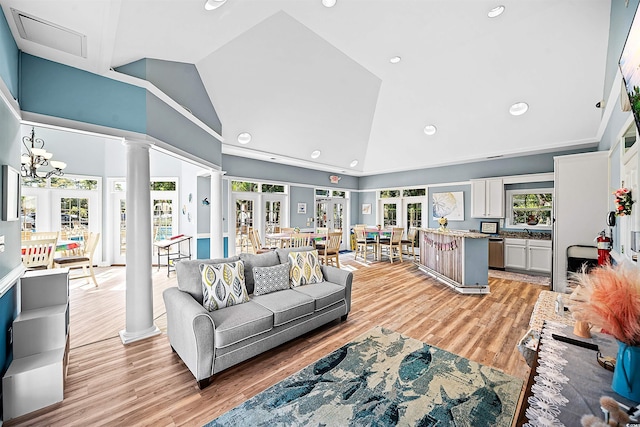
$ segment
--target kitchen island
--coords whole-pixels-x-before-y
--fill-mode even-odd
[[[488,234],[453,230],[428,229],[420,229],[420,261],[418,265],[420,270],[430,275],[460,293],[467,294],[487,294],[490,290],[488,284]]]

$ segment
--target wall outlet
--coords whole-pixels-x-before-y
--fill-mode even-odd
[[[0,244],[0,253],[4,252],[5,250],[5,246],[4,244]]]

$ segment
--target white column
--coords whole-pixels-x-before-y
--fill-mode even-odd
[[[127,241],[126,256],[126,329],[119,332],[122,342],[126,344],[162,333],[153,322],[152,265],[152,236],[150,190],[150,164],[149,153],[150,143],[138,141],[125,141],[127,166],[126,175],[126,237]]]
[[[223,197],[222,184],[222,176],[226,172],[218,171],[211,171],[211,184],[210,205],[211,209],[210,222],[210,258],[222,258],[224,255],[223,240],[223,205],[222,201]]]

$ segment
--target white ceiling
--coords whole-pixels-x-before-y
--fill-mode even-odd
[[[0,0],[19,48],[27,53],[103,75],[108,70],[146,57],[195,64],[223,125],[223,152],[254,157],[269,156],[282,163],[308,165],[358,176],[476,161],[496,156],[515,156],[595,145],[603,110],[594,107],[603,97],[610,13],[610,0],[338,0],[334,8],[323,7],[320,0],[230,0],[217,10],[205,11],[203,0]],[[12,8],[87,36],[85,58],[22,39],[16,30]],[[508,112],[511,103],[526,101],[531,107],[524,116],[513,117]],[[507,6],[503,15],[490,20],[486,13],[498,4]],[[252,133],[251,143],[241,147],[236,138],[240,132]],[[429,137],[422,131],[427,124],[434,124],[439,132]],[[314,160],[309,157],[313,150],[321,150],[321,156]],[[398,65],[388,62],[395,55],[403,57]],[[355,169],[349,166],[353,159],[359,161]]]

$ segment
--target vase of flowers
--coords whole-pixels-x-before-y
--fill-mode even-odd
[[[445,217],[441,217],[438,219],[439,229],[441,231],[446,231],[446,230],[448,223],[448,219]]]
[[[616,211],[616,215],[621,216],[630,215],[632,212],[632,206],[634,202],[632,198],[631,190],[625,187],[617,189],[613,194],[615,195]]]
[[[583,272],[572,275],[577,283],[581,286],[582,298],[572,306],[572,312],[575,319],[579,321],[585,321],[601,327],[603,331],[615,337],[618,343],[618,351],[612,384],[612,388],[616,393],[633,401],[640,401],[640,269],[627,263],[613,265],[604,265],[590,271],[590,273]]]

